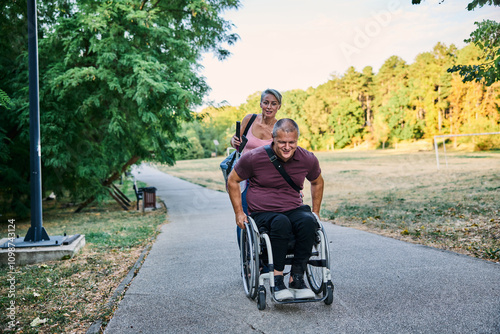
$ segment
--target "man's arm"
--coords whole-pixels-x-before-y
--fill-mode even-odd
[[[241,193],[240,182],[244,181],[244,179],[240,178],[233,168],[228,178],[228,191],[235,215],[236,224],[241,228],[244,229],[245,227],[244,223],[247,222],[247,217],[243,210],[242,204]]]
[[[324,185],[324,181],[321,174],[320,174],[318,178],[312,181],[311,180],[311,185],[312,207],[312,212],[316,213],[317,216],[320,217],[320,211],[323,195]]]

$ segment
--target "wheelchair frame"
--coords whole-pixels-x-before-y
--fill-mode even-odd
[[[257,297],[257,306],[259,310],[264,310],[266,306],[266,290],[264,284],[265,280],[269,281],[272,299],[275,303],[280,304],[315,302],[323,301],[327,305],[332,304],[333,300],[334,285],[331,280],[329,249],[327,237],[323,227],[316,214],[313,213],[318,224],[317,235],[317,239],[313,247],[311,256],[308,261],[306,268],[306,274],[309,285],[312,291],[317,295],[321,295],[320,297],[312,299],[299,299],[285,300],[281,301],[276,299],[274,291],[274,269],[272,249],[269,235],[266,233],[259,233],[258,229],[254,220],[250,217],[245,225],[245,229],[240,232],[240,254],[241,270],[244,288],[246,295],[252,300]],[[263,255],[264,245],[267,252],[269,273],[260,273],[260,259]],[[286,263],[288,266],[293,258],[293,254],[287,254]]]

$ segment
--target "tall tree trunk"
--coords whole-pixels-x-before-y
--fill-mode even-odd
[[[366,122],[368,127],[371,127],[372,125],[372,112],[370,104],[370,99],[368,94],[366,97]]]
[[[133,156],[122,168],[119,172],[114,173],[108,178],[102,182],[102,186],[108,187],[124,173],[128,167],[136,163],[140,158],[139,156]],[[90,204],[95,200],[95,196],[91,196],[91,197],[79,205],[79,206],[75,211],[74,213],[78,213]]]
[[[442,118],[441,101],[441,86],[438,86],[438,133],[441,133],[442,123]]]

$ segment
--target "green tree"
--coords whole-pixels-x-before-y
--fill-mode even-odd
[[[201,127],[199,133],[200,144],[205,148],[205,157],[210,157],[212,153],[217,150],[217,154],[222,154],[230,145],[230,139],[235,133],[235,123],[243,118],[235,107],[230,107],[208,108],[199,123]],[[219,144],[218,148],[215,146],[214,141],[215,139]]]
[[[388,102],[380,108],[380,112],[384,117],[390,130],[390,139],[396,142],[402,140],[419,139],[423,137],[424,124],[423,120],[419,120],[411,108],[409,101],[409,88],[401,86],[391,97]]]
[[[363,85],[362,74],[356,71],[354,67],[350,66],[342,77],[341,80],[342,89],[345,94],[353,100],[360,100]]]
[[[301,133],[298,144],[302,147],[307,148],[311,148],[311,143],[309,131],[307,125],[307,120],[308,116],[304,110],[304,104],[307,99],[309,95],[306,91],[298,89],[282,92],[283,98],[282,107],[278,112],[277,117],[278,119],[285,118],[289,118],[294,119],[297,123],[299,127]]]
[[[377,143],[382,144],[382,149],[385,149],[385,146],[389,138],[389,137],[391,130],[388,125],[388,119],[389,115],[380,112],[376,114],[375,114],[373,122],[373,134],[374,138]]]
[[[408,80],[410,104],[415,113],[414,117],[418,120],[425,120],[425,129],[426,135],[430,137],[434,135],[443,133],[446,127],[446,114],[449,104],[446,98],[449,94],[451,83],[451,74],[445,70],[452,64],[456,56],[456,49],[453,45],[448,48],[443,43],[439,43],[434,47],[432,52],[427,52],[417,55],[414,63],[409,66],[409,80]]]
[[[188,123],[183,124],[182,131],[187,139],[187,143],[178,147],[176,154],[176,160],[182,160],[199,159],[207,157],[207,152],[206,154],[205,149],[202,145],[199,138],[200,137],[199,132],[201,132],[201,126],[199,122],[195,120],[195,121]]]
[[[374,77],[373,68],[370,66],[366,66],[362,71],[362,76],[361,78],[362,82],[360,100],[362,104],[365,111],[365,123],[369,131],[371,131],[371,127],[373,122],[373,102],[375,95],[374,88],[375,90],[374,83]]]
[[[406,63],[402,58],[395,56],[391,56],[383,64],[374,79],[376,90],[375,98],[374,102],[377,109],[388,102],[392,95],[402,86],[407,86],[408,74],[408,67]]]
[[[309,139],[312,150],[316,150],[325,149],[327,140],[324,139],[330,132],[328,121],[328,114],[329,116],[328,106],[324,99],[323,100],[319,94],[312,94],[305,100],[303,107],[304,112],[307,117],[304,121],[305,125],[305,129]]]
[[[329,124],[334,130],[334,136],[333,134],[335,148],[342,149],[352,142],[353,138],[357,138],[361,139],[364,126],[364,112],[360,101],[348,97],[341,99],[339,104],[332,108],[332,111],[329,117]]]
[[[43,187],[60,195],[68,193],[76,200],[88,199],[87,203],[106,194],[106,187],[119,176],[124,168],[145,158],[171,164],[175,161],[175,147],[187,140],[179,133],[182,124],[193,119],[191,109],[200,104],[209,87],[198,71],[202,52],[213,51],[221,60],[230,55],[225,46],[236,42],[237,36],[230,33],[231,23],[224,20],[219,13],[239,6],[238,0],[174,0],[169,2],[141,0],[119,0],[98,2],[90,0],[52,1],[40,7],[40,37],[39,41],[41,130],[42,140]],[[0,37],[1,43],[8,46],[8,59],[1,58],[0,80],[5,86],[0,87],[11,95],[14,107],[8,116],[0,115],[0,124],[4,133],[13,134],[3,143],[10,147],[5,171],[12,176],[2,184],[2,189],[18,188],[17,193],[26,194],[27,170],[13,167],[26,158],[26,150],[28,137],[27,78],[26,47],[15,48],[26,41],[25,30],[14,37],[4,33]],[[1,11],[1,31],[6,31],[13,18],[15,27],[25,24],[25,11],[15,3]],[[6,191],[0,198],[18,213],[12,192]],[[16,66],[11,66],[13,60],[22,61]],[[21,185],[14,182],[20,179],[24,181]],[[12,87],[13,94],[5,87]]]

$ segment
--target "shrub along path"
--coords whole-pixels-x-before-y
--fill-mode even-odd
[[[143,265],[124,297],[106,329],[105,333],[274,333],[278,332],[305,333],[332,332],[355,333],[407,333],[411,332],[438,333],[500,333],[500,268],[498,264],[424,246],[409,243],[357,230],[326,223],[325,228],[330,239],[335,297],[333,305],[327,306],[322,303],[287,305],[274,305],[268,298],[266,311],[258,311],[255,302],[245,298],[239,268],[239,255],[231,206],[226,193],[214,191],[192,184],[143,165],[135,174],[138,179],[158,188],[157,194],[167,203],[169,224],[165,224]]]

